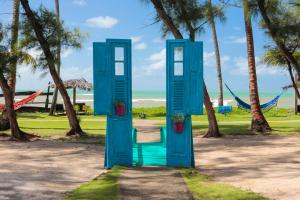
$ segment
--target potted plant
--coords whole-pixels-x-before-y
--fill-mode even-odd
[[[177,133],[182,133],[184,128],[184,114],[180,113],[175,114],[172,118],[174,131]]]
[[[122,101],[119,100],[115,102],[115,114],[119,116],[123,116],[125,113],[125,103]]]

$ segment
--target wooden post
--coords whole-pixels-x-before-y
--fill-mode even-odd
[[[77,105],[76,104],[76,87],[74,87],[73,90],[73,106]]]
[[[50,87],[50,82],[51,84],[50,80],[48,83],[47,94],[45,104],[45,112],[48,112],[49,99]]]

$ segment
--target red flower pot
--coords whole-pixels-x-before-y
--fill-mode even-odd
[[[121,105],[117,105],[116,107],[115,105],[115,111],[116,115],[121,116],[123,116],[125,113],[125,106]]]
[[[174,123],[174,131],[177,133],[182,133],[184,128],[184,123],[182,122],[178,122]]]

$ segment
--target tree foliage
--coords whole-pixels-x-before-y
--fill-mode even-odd
[[[58,21],[55,13],[51,11],[46,8],[41,6],[34,14],[43,28],[43,34],[45,38],[49,45],[51,52],[54,57],[54,62],[56,65],[58,61],[57,58],[57,50],[58,50],[57,46],[60,44],[64,50],[71,48],[78,49],[82,47],[82,42],[85,37],[85,35],[81,33],[79,29],[77,28],[70,29],[65,26],[63,21]],[[22,37],[21,40],[20,45],[28,50],[33,50],[38,54],[37,59],[38,65],[37,66],[45,70],[48,70],[48,65],[43,51],[42,50],[37,37],[31,24],[27,17],[23,17],[21,24],[21,33]]]

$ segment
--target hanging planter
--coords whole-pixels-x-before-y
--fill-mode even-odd
[[[175,132],[178,133],[182,133],[184,129],[184,115],[181,113],[177,113],[179,114],[175,114],[172,119],[173,123],[173,127]]]
[[[124,102],[120,101],[116,101],[115,106],[115,114],[119,116],[123,116],[125,113],[125,106]]]

